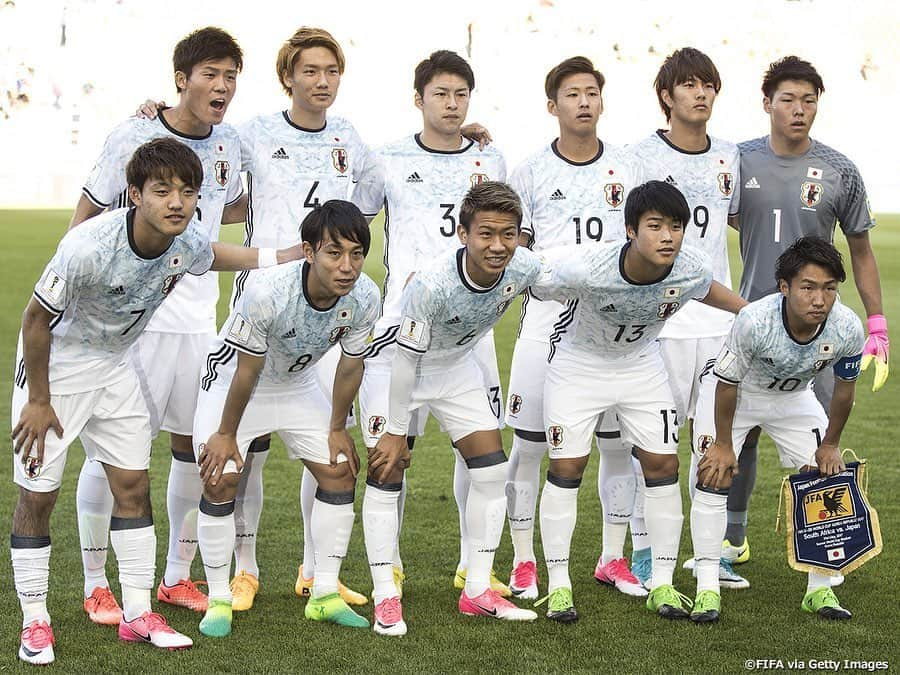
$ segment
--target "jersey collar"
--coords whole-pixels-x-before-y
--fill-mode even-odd
[[[171,108],[167,107],[159,110],[156,118],[167,131],[178,137],[190,140],[204,140],[210,138],[213,132],[213,127],[210,126],[209,132],[204,135],[193,135],[184,133],[169,125],[163,114],[163,110],[168,110]]]
[[[148,256],[143,254],[137,247],[134,237],[134,219],[136,207],[130,207],[126,215],[126,229],[129,246],[132,252],[139,258],[143,260],[156,260],[163,256],[171,247],[175,239],[174,236],[168,247],[157,256]]]
[[[828,317],[827,315],[818,328],[813,336],[809,340],[803,341],[798,340],[791,332],[786,313],[786,298],[782,296],[780,305],[782,322],[784,328],[788,336],[795,344],[803,346],[809,345],[821,335],[825,328]]]
[[[421,149],[427,152],[435,154],[442,154],[447,155],[460,154],[464,153],[470,149],[475,142],[464,138],[465,143],[459,149],[453,150],[440,150],[431,148],[427,146],[422,142],[420,133],[416,133],[414,136],[415,141]]]
[[[487,293],[497,287],[501,282],[505,275],[505,269],[494,283],[489,287],[482,287],[476,284],[469,276],[465,268],[466,252],[465,247],[461,247],[457,252],[456,258],[457,262],[457,269],[460,280],[469,291],[480,294]]]
[[[551,143],[550,147],[553,153],[560,159],[566,163],[573,166],[586,166],[592,164],[601,158],[605,149],[602,140],[598,139],[599,146],[598,151],[592,159],[582,162],[572,161],[561,154],[558,149],[558,144],[559,138],[557,138]]]
[[[288,111],[284,110],[282,113],[285,121],[292,127],[298,130],[309,133],[318,133],[324,131],[327,126],[327,118],[325,124],[321,128],[317,129],[312,129],[300,126],[292,121]]]
[[[619,272],[624,281],[632,285],[641,286],[647,286],[659,283],[666,279],[671,273],[674,267],[674,263],[668,268],[662,276],[655,280],[645,282],[641,282],[633,280],[626,274],[625,267],[625,258],[627,250],[631,246],[631,242],[629,239],[623,246],[620,252],[619,259]]]
[[[711,140],[709,136],[706,136],[707,142],[706,146],[703,150],[691,151],[683,149],[671,142],[665,135],[666,130],[662,129],[658,129],[656,132],[657,136],[672,149],[682,154],[689,155],[699,155],[707,153],[711,147]]]
[[[315,305],[310,296],[308,290],[308,279],[310,268],[308,262],[304,260],[302,264],[301,272],[302,282],[302,288],[305,301],[313,310],[320,312],[327,312],[333,309],[337,305],[340,300],[340,295],[331,306],[321,308]]]

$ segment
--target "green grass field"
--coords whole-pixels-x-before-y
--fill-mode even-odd
[[[668,622],[648,612],[641,602],[596,585],[591,575],[600,548],[600,513],[596,487],[597,460],[592,458],[580,493],[579,518],[572,549],[573,594],[582,620],[567,627],[542,618],[530,625],[513,625],[463,617],[455,610],[458,593],[450,586],[458,552],[457,515],[452,492],[452,457],[447,439],[433,425],[416,447],[401,545],[408,575],[403,603],[410,633],[400,640],[306,621],[293,590],[301,548],[301,525],[298,502],[300,465],[286,460],[279,441],[274,441],[266,469],[266,503],[259,534],[261,589],[252,612],[236,614],[233,636],[220,642],[199,635],[199,614],[166,606],[163,610],[172,625],[195,638],[194,649],[170,654],[147,646],[120,644],[113,628],[91,625],[82,610],[82,575],[74,504],[75,482],[84,457],[79,445],[74,445],[52,524],[51,592],[49,602],[56,638],[56,669],[67,672],[472,672],[739,672],[747,659],[819,659],[885,661],[900,668],[900,649],[895,642],[900,619],[893,572],[900,560],[892,535],[900,528],[900,465],[893,457],[900,440],[897,423],[900,386],[899,371],[877,395],[870,392],[871,374],[864,375],[843,442],[871,461],[870,499],[879,511],[885,546],[884,554],[849,576],[838,592],[843,604],[855,613],[851,622],[827,623],[800,611],[806,576],[787,568],[784,535],[774,531],[781,473],[772,444],[764,440],[749,529],[754,559],[739,570],[752,582],[749,591],[723,591],[723,619],[713,627]],[[63,233],[70,213],[61,211],[0,211],[0,236],[6,244],[0,317],[0,362],[5,363],[0,410],[8,420],[16,335],[30,290]],[[884,216],[872,237],[880,263],[886,311],[897,335],[900,302],[900,218]],[[21,620],[7,555],[0,559],[0,672],[27,671],[15,657]],[[158,542],[157,580],[164,567],[167,532],[165,485],[170,457],[165,436],[155,442],[151,473]],[[341,578],[351,586],[367,593],[371,588],[359,515]],[[495,331],[503,381],[507,379],[519,311],[510,310]],[[9,524],[17,490],[11,481],[11,463],[6,459],[0,479],[1,530]],[[366,272],[381,280],[381,237],[375,237]],[[512,552],[506,533],[496,562],[500,577],[509,574]],[[676,586],[693,598],[694,580],[678,567]],[[856,289],[850,281],[844,287],[843,300],[861,312]],[[691,552],[688,520],[686,516],[681,548],[682,558]],[[222,233],[225,240],[240,241],[241,229],[233,226]],[[686,477],[689,451],[682,439],[682,478]],[[222,274],[223,302],[228,299],[231,275]],[[110,555],[109,578],[118,593],[114,557]],[[736,277],[740,264],[732,244],[732,267]],[[356,510],[360,513],[363,484],[360,480]],[[507,428],[503,435],[507,452],[512,438]],[[194,577],[203,576],[198,556]],[[685,486],[685,513],[690,509]],[[362,611],[371,618],[371,604]],[[8,439],[2,447],[12,454]]]

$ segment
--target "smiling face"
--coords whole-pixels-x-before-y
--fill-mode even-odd
[[[222,122],[226,111],[236,91],[237,77],[239,71],[236,62],[230,58],[204,60],[192,68],[190,74],[179,71],[174,75],[180,92],[182,102],[197,120],[207,125],[215,125]]]
[[[824,322],[836,301],[839,282],[829,270],[817,264],[810,263],[803,266],[791,281],[779,280],[779,289],[786,300],[786,309],[789,319],[792,324],[813,328]]]
[[[644,263],[656,267],[667,267],[672,265],[681,248],[684,235],[684,224],[679,220],[674,219],[670,216],[665,216],[654,210],[650,210],[640,216],[637,227],[627,225],[626,230],[632,250],[636,251]]]
[[[660,94],[663,101],[670,110],[670,118],[673,122],[690,125],[706,124],[711,117],[713,105],[717,94],[715,83],[708,81],[704,82],[696,76],[692,76],[685,81],[674,86],[672,90],[663,90]]]
[[[464,123],[467,114],[471,92],[465,79],[458,75],[439,72],[424,86],[422,95],[415,94],[415,104],[422,111],[425,130],[444,136],[458,135],[461,127]]]
[[[561,132],[579,136],[596,136],[596,129],[599,118],[603,111],[603,106],[600,87],[595,76],[589,73],[577,73],[565,77],[560,84],[555,100],[548,101],[548,111],[558,118]]]
[[[137,209],[134,226],[149,226],[151,236],[170,238],[180,235],[186,228],[195,212],[199,194],[198,189],[184,182],[176,175],[167,178],[149,177],[141,189],[133,185],[128,186],[129,196]]]
[[[302,243],[306,259],[310,266],[309,285],[311,294],[318,296],[332,298],[344,296],[350,293],[361,273],[365,259],[364,248],[362,244],[339,236],[335,237],[327,230],[319,247],[315,249],[307,242]]]
[[[817,113],[818,96],[812,83],[800,80],[782,80],[777,86],[771,97],[763,97],[764,111],[770,116],[770,132],[772,136],[792,145],[802,144],[808,140],[811,128]]]
[[[282,73],[284,87],[291,89],[292,104],[305,112],[322,113],[334,103],[340,85],[341,71],[336,54],[326,47],[311,47],[303,49],[298,55],[291,72]]]
[[[466,246],[467,258],[467,270],[474,281],[485,286],[494,282],[504,270],[512,258],[518,243],[519,227],[516,216],[510,213],[487,210],[475,212],[467,229],[461,223],[458,227],[458,235],[462,243]]]

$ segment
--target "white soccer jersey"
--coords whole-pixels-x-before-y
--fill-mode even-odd
[[[353,357],[362,357],[380,308],[380,295],[376,284],[363,273],[349,294],[341,297],[330,308],[320,309],[313,306],[308,297],[307,281],[310,270],[308,263],[298,261],[262,271],[254,277],[254,281],[238,301],[211,348],[201,383],[203,389],[208,390],[216,380],[229,384],[236,366],[235,350],[258,356],[265,356],[266,361],[257,384],[257,389],[269,389],[294,385],[315,380],[313,365],[336,344],[340,343],[343,353]]]
[[[658,349],[657,339],[666,321],[692,299],[702,299],[707,296],[713,279],[708,256],[689,246],[682,247],[667,275],[653,283],[640,283],[629,280],[624,270],[625,255],[630,244],[611,243],[577,247],[563,247],[544,252],[544,271],[538,282],[532,285],[532,292],[539,297],[568,301],[565,312],[560,318],[550,339],[550,360],[558,346],[588,354],[588,358],[615,361],[636,357],[651,348]]]
[[[479,287],[469,279],[465,269],[466,254],[464,247],[449,255],[445,255],[430,268],[415,275],[402,294],[402,320],[396,339],[398,345],[422,355],[419,364],[419,370],[443,371],[457,363],[498,321],[514,299],[537,279],[541,270],[541,262],[537,255],[519,246],[509,264],[495,284],[489,288]]]
[[[350,122],[341,117],[329,116],[324,127],[315,131],[293,124],[287,111],[277,113],[256,117],[239,126],[242,168],[246,172],[250,204],[247,215],[245,245],[257,247],[288,247],[300,242],[300,225],[315,205],[334,199],[349,200],[353,185],[369,168],[371,160],[369,151]]]
[[[845,380],[856,380],[859,374],[861,357],[865,336],[861,322],[854,312],[837,301],[814,337],[803,343],[796,341],[788,330],[783,297],[781,293],[774,293],[744,307],[737,316],[713,371],[718,378],[730,384],[740,385],[743,391],[778,395],[807,389],[819,371],[831,365],[836,377]]]
[[[128,370],[125,366],[125,353],[149,324],[153,315],[185,274],[202,275],[208,271],[215,257],[203,227],[194,218],[163,254],[151,259],[145,258],[134,249],[133,228],[134,210],[120,209],[90,219],[65,235],[34,289],[34,296],[45,309],[58,317],[52,324],[49,375],[51,393],[56,395],[95,390],[120,379]],[[24,380],[24,365],[20,362],[15,381]]]
[[[555,247],[599,241],[625,241],[624,206],[627,193],[639,182],[633,158],[622,148],[602,143],[596,157],[587,162],[575,163],[564,158],[557,149],[557,139],[531,156],[513,171],[509,182],[522,199],[523,213],[522,230],[533,237],[532,251],[540,251]],[[564,306],[554,301],[541,301],[528,294],[523,300],[519,337],[546,342]]]
[[[684,243],[704,251],[712,263],[714,279],[728,288],[732,288],[727,245],[728,216],[738,213],[739,201],[740,157],[736,144],[709,136],[707,150],[692,153],[679,149],[666,138],[663,129],[659,131],[628,148],[640,164],[642,181],[657,180],[668,182],[678,188],[685,196],[691,213],[691,222],[686,224]],[[698,338],[725,335],[730,328],[733,317],[730,313],[697,303],[690,303],[677,315],[667,322],[661,334],[662,338]]]
[[[85,196],[98,207],[115,207],[128,205],[125,168],[137,147],[157,137],[172,137],[191,148],[200,158],[204,173],[195,219],[210,241],[218,239],[224,207],[239,199],[243,191],[239,173],[241,169],[240,144],[236,131],[228,124],[214,125],[208,135],[200,137],[183,134],[168,125],[160,112],[155,120],[130,118],[114,129],[107,138],[103,149],[83,189]],[[203,276],[185,279],[155,316],[147,330],[171,333],[202,333],[215,331],[218,294],[217,273],[211,273]]]
[[[375,151],[376,169],[357,185],[352,199],[366,215],[375,215],[383,206],[385,210],[385,249],[384,260],[386,271],[383,316],[376,326],[376,336],[380,336],[399,323],[403,288],[411,274],[460,247],[457,231],[459,206],[466,193],[473,185],[486,181],[506,181],[506,167],[502,154],[491,145],[480,152],[476,143],[467,140],[457,151],[438,151],[425,148],[417,133]]]

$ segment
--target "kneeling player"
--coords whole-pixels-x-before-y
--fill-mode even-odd
[[[509,620],[535,620],[535,612],[518,608],[490,587],[491,568],[505,519],[505,484],[507,465],[496,418],[484,390],[473,348],[500,319],[513,300],[538,278],[541,263],[533,253],[517,246],[522,216],[521,202],[509,185],[487,181],[470,189],[460,207],[458,234],[465,247],[438,259],[430,269],[416,273],[402,294],[402,318],[391,372],[388,429],[370,453],[366,493],[363,510],[367,553],[374,583],[376,633],[402,636],[407,630],[392,572],[392,556],[398,527],[397,502],[405,468],[410,464],[406,436],[412,412],[427,406],[450,436],[466,463],[471,481],[466,510],[469,543],[468,570],[458,606],[462,614],[488,616]]]
[[[618,415],[623,442],[630,444],[641,465],[645,481],[645,517],[653,556],[648,608],[670,618],[688,617],[684,597],[671,586],[683,519],[678,474],[676,410],[657,338],[666,320],[692,299],[735,313],[746,302],[713,279],[709,257],[695,249],[681,246],[690,213],[685,199],[678,189],[662,181],[650,181],[631,190],[625,204],[626,242],[546,252],[548,270],[531,290],[536,296],[569,301],[567,312],[550,341],[552,345],[544,392],[544,413],[551,461],[540,504],[541,532],[549,578],[549,618],[565,623],[577,621],[568,569],[570,545],[576,519],[577,493],[590,451],[591,437],[601,414],[610,413]]]
[[[204,486],[198,521],[199,543],[209,585],[209,607],[199,627],[203,634],[221,638],[231,633],[232,607],[229,570],[235,539],[234,503],[244,458],[253,439],[277,431],[292,458],[301,459],[318,482],[311,527],[317,565],[313,592],[305,610],[305,617],[355,627],[368,627],[368,621],[351,610],[338,593],[338,573],[347,549],[354,518],[353,501],[358,461],[353,443],[346,431],[346,414],[357,392],[363,373],[363,351],[381,305],[376,284],[361,272],[370,242],[368,224],[357,208],[348,202],[331,200],[307,215],[300,229],[306,261],[257,275],[254,283],[238,301],[207,360],[207,367],[201,385],[193,438],[208,440],[196,448]],[[339,341],[343,352],[336,371],[332,402],[327,401],[312,367]]]
[[[691,512],[691,527],[696,558],[697,594],[691,618],[699,622],[716,621],[720,611],[718,561],[726,524],[726,499],[737,460],[748,432],[758,425],[773,438],[783,466],[809,470],[816,466],[823,475],[834,475],[845,468],[837,445],[852,408],[865,336],[859,318],[837,300],[838,284],[846,279],[840,254],[830,243],[812,236],[798,239],[778,259],[775,276],[780,290],[749,305],[739,313],[713,371],[719,382],[709,381],[703,386],[715,386],[714,410],[707,403],[699,406],[695,426],[694,448],[703,455],[699,463],[697,488]],[[802,609],[830,619],[850,619],[851,613],[841,607],[831,587],[830,577],[810,571]],[[828,416],[810,386],[817,373],[830,366],[836,378]]]

